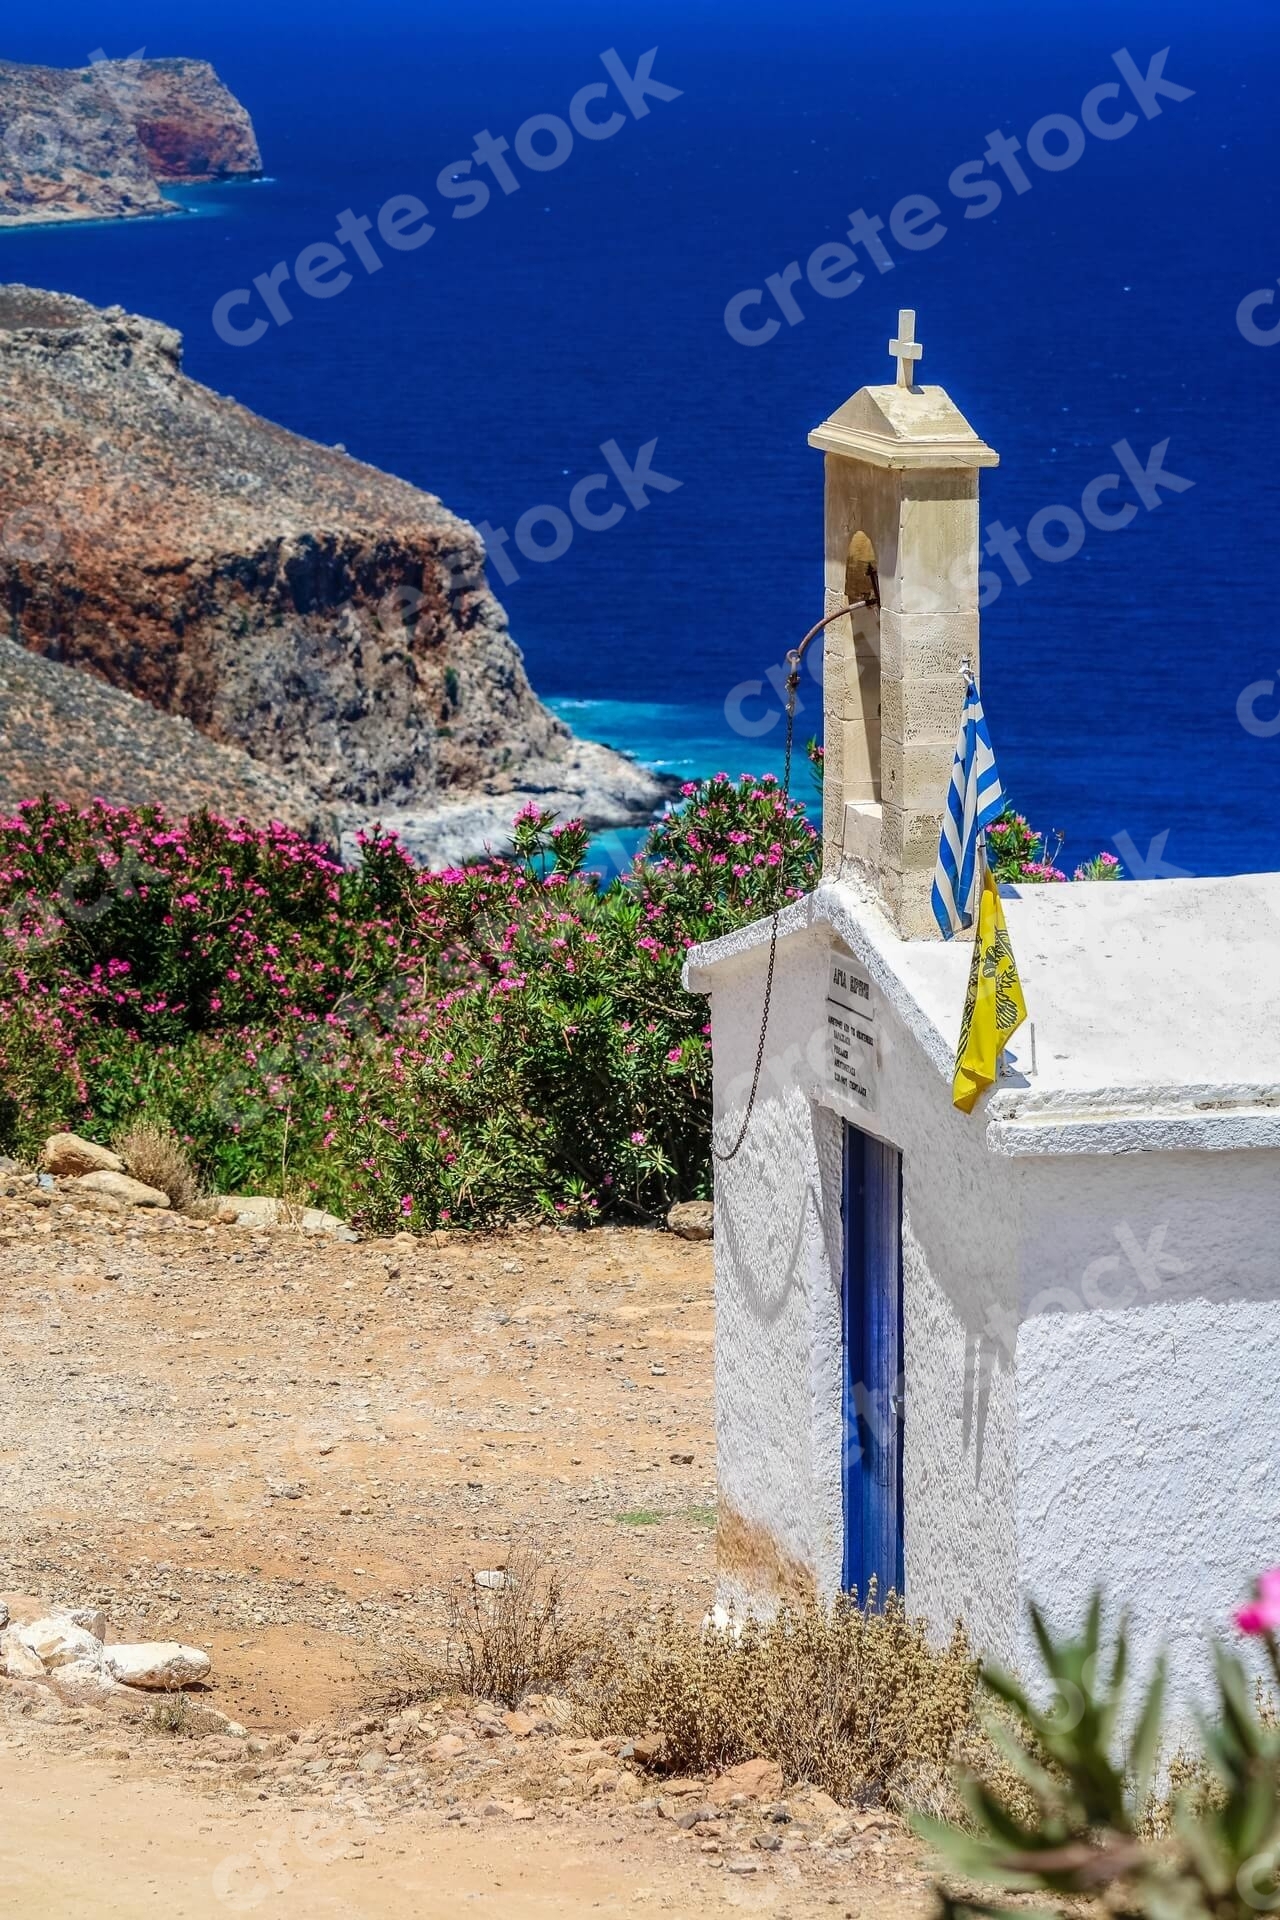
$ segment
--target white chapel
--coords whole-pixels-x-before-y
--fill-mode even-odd
[[[1204,1672],[1207,1634],[1224,1634],[1255,1573],[1280,1557],[1280,874],[1004,888],[1004,911],[1029,1010],[995,1086],[968,1115],[952,1106],[952,1071],[972,946],[940,939],[928,899],[966,679],[979,671],[979,470],[998,461],[940,386],[913,384],[913,315],[902,315],[898,383],[861,388],[808,436],[825,460],[825,613],[867,602],[826,628],[824,846],[821,884],[781,912],[759,1087],[748,1115],[774,927],[768,918],[688,955],[686,985],[709,996],[715,1081],[714,1138],[719,1153],[715,1197],[720,1602],[745,1612],[803,1595],[894,1587],[942,1633],[961,1615],[981,1653],[1029,1670],[1028,1598],[1066,1627],[1101,1583],[1113,1614],[1128,1606],[1140,1659],[1167,1641],[1183,1671]]]

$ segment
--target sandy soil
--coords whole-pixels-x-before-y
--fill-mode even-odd
[[[450,1920],[469,1909],[511,1920],[655,1912],[697,1917],[753,1912],[793,1920],[845,1915],[867,1920],[928,1914],[919,1874],[895,1884],[844,1869],[837,1883],[818,1885],[792,1862],[742,1878],[689,1857],[685,1836],[613,1823],[590,1812],[575,1813],[554,1828],[474,1829],[428,1825],[421,1815],[382,1831],[320,1819],[304,1808],[284,1816],[255,1805],[237,1808],[156,1779],[136,1780],[123,1762],[14,1755],[0,1748],[0,1779],[5,1837],[0,1842],[0,1912],[32,1920],[212,1920],[253,1910],[276,1920]]]
[[[708,1783],[638,1783],[617,1743],[575,1742],[548,1724],[516,1736],[451,1706],[417,1727],[368,1714],[371,1695],[441,1633],[441,1585],[455,1572],[502,1567],[514,1541],[535,1537],[562,1571],[571,1601],[614,1608],[671,1596],[690,1614],[711,1604],[714,1578],[710,1248],[652,1232],[539,1232],[341,1245],[292,1235],[34,1204],[28,1192],[0,1196],[0,1589],[14,1611],[92,1602],[105,1608],[115,1637],[179,1638],[212,1653],[210,1701],[249,1736],[197,1738],[58,1702],[35,1684],[0,1683],[0,1913],[98,1916],[243,1912],[383,1917],[442,1914],[473,1898],[511,1916],[650,1906],[698,1915],[751,1906],[780,1914],[925,1912],[928,1883],[913,1843],[884,1821],[830,1837],[817,1814],[799,1812],[781,1847],[747,1806],[681,1829],[674,1814],[699,1800]],[[445,1730],[464,1750],[446,1763],[425,1750]]]

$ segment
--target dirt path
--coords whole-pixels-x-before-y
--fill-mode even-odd
[[[210,1703],[234,1723],[174,1732],[54,1695],[37,1681],[0,1681],[0,1914],[82,1920],[237,1913],[378,1920],[455,1915],[469,1902],[511,1917],[667,1910],[697,1917],[747,1909],[787,1916],[926,1914],[930,1887],[917,1850],[894,1822],[796,1802],[785,1826],[757,1805],[702,1806],[711,1784],[639,1777],[624,1739],[576,1740],[550,1721],[516,1731],[452,1696],[402,1714],[369,1705],[412,1655],[439,1645],[443,1582],[503,1565],[514,1544],[534,1538],[562,1574],[569,1603],[591,1613],[668,1599],[696,1617],[714,1597],[711,1249],[652,1232],[544,1232],[342,1244],[150,1216],[109,1216],[0,1187],[0,1596],[19,1621],[56,1605],[98,1605],[117,1637],[178,1638],[211,1651]]]
[[[620,1862],[613,1837],[598,1824],[579,1819],[555,1834],[398,1828],[392,1833],[351,1833],[250,1807],[237,1815],[159,1781],[126,1782],[119,1769],[83,1759],[16,1765],[12,1756],[0,1753],[0,1789],[5,1838],[0,1843],[0,1912],[27,1920],[225,1920],[226,1915],[256,1911],[274,1920],[450,1920],[471,1908],[511,1920],[657,1911],[699,1916],[746,1910],[777,1914],[844,1911],[839,1901],[801,1897],[778,1879],[719,1887],[709,1873],[693,1880],[680,1859],[662,1858],[653,1843],[633,1842]]]

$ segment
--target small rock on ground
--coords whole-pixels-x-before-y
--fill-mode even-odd
[[[122,1172],[104,1169],[79,1176],[75,1183],[78,1188],[120,1200],[131,1206],[153,1207],[167,1210],[171,1204],[167,1194]]]
[[[703,1200],[675,1203],[667,1214],[667,1225],[670,1231],[688,1240],[710,1240],[713,1236],[714,1211],[712,1202]]]
[[[73,1177],[100,1171],[124,1174],[124,1162],[111,1150],[72,1133],[60,1133],[47,1138],[41,1159],[41,1170],[56,1176]]]

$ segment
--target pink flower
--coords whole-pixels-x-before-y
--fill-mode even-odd
[[[408,1215],[412,1213],[414,1204],[413,1199],[411,1195],[406,1195],[401,1198],[400,1209],[402,1215]]]
[[[1280,1566],[1263,1572],[1255,1582],[1255,1599],[1238,1609],[1234,1616],[1235,1625],[1243,1633],[1257,1637],[1280,1630]]]

